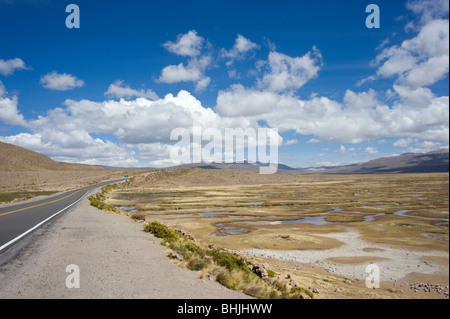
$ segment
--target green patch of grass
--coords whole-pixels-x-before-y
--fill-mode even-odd
[[[172,230],[165,225],[157,222],[152,222],[150,223],[149,223],[144,226],[144,230],[145,232],[149,232],[156,236],[157,237],[162,239],[170,243],[175,241],[179,239],[181,235],[173,230]]]
[[[188,269],[192,270],[193,271],[199,271],[203,269],[207,266],[207,263],[202,259],[198,257],[197,257],[190,259],[187,265]]]
[[[310,291],[307,289],[300,287],[293,287],[291,290],[291,294],[290,298],[295,299],[300,299],[300,295],[303,293],[304,293],[313,299],[314,299],[314,294]]]
[[[216,250],[211,250],[208,254],[212,255],[217,264],[225,268],[229,271],[234,271],[232,270],[238,269],[245,272],[250,272],[249,268],[247,267],[247,263],[241,258],[231,253],[227,252],[223,252]]]
[[[5,203],[10,202],[16,199],[30,199],[36,196],[47,196],[56,193],[56,191],[38,191],[34,192],[22,192],[4,193],[0,193],[0,202],[4,202]]]
[[[273,270],[267,269],[267,273],[269,277],[274,278],[276,274]]]
[[[102,210],[114,212],[115,211],[114,207],[105,203],[101,200],[94,196],[90,196],[92,197],[89,197],[90,205]]]
[[[138,220],[145,220],[145,216],[141,215],[142,214],[131,213],[130,216],[131,219]]]

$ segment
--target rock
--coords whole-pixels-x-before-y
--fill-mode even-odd
[[[170,255],[171,258],[174,259],[181,261],[185,260],[184,259],[182,255],[178,253],[174,252],[171,252]]]
[[[209,244],[208,247],[209,249],[216,250],[216,246],[213,244]]]
[[[313,288],[312,291],[314,293],[319,293],[319,290],[317,288]]]
[[[301,293],[300,295],[300,299],[310,299],[312,298],[305,293]]]
[[[265,278],[262,278],[265,282],[271,285],[273,285],[275,281],[273,278],[267,277],[263,277]]]
[[[268,277],[268,273],[267,271],[262,265],[258,265],[258,266],[253,267],[252,271],[262,278],[263,277]]]
[[[277,278],[274,282],[275,285],[279,287],[284,287],[286,284],[285,280],[281,278]]]

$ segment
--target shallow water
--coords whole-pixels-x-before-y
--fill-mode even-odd
[[[134,206],[119,206],[119,208],[123,210],[131,213],[138,212],[138,209]]]
[[[317,216],[315,217],[305,217],[300,219],[294,220],[290,220],[268,221],[239,221],[232,223],[235,224],[240,224],[261,225],[270,225],[291,224],[295,224],[300,223],[298,224],[306,223],[314,225],[325,225],[336,224],[325,220],[326,216]]]
[[[211,218],[215,218],[217,215],[224,214],[229,214],[229,212],[206,212],[198,214],[202,216],[207,216]]]

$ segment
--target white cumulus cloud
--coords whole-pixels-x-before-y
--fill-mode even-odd
[[[49,89],[54,90],[64,91],[73,89],[78,87],[82,87],[84,85],[84,81],[78,79],[74,76],[70,74],[62,73],[57,73],[55,70],[51,72],[42,76],[40,80],[40,84],[45,88]]]
[[[27,69],[25,63],[22,59],[18,58],[17,58],[6,60],[0,59],[0,74],[7,76],[12,74],[17,70],[23,70]]]
[[[260,81],[260,86],[271,91],[279,92],[293,89],[297,89],[301,87],[310,80],[316,78],[322,64],[322,56],[319,50],[313,46],[313,50],[301,57],[291,57],[281,53],[273,51],[269,53],[268,62],[270,70],[264,74],[263,78]]]
[[[135,97],[141,97],[148,98],[154,100],[158,99],[158,95],[153,91],[149,89],[141,89],[139,90],[133,89],[128,85],[124,85],[123,81],[117,80],[109,86],[107,91],[104,94],[105,96],[115,98],[124,98],[129,99]]]

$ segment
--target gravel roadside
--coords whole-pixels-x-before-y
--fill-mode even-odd
[[[86,299],[117,298],[186,299],[238,299],[250,297],[240,292],[229,290],[215,282],[198,279],[196,272],[181,268],[169,262],[166,256],[166,248],[160,245],[160,240],[142,231],[142,225],[125,216],[106,213],[89,205],[88,197],[85,198],[46,227],[42,234],[36,237],[13,258],[0,267],[0,298],[12,299],[21,298],[75,298]],[[73,270],[65,271],[68,265],[77,265],[79,270],[79,288],[66,288],[66,279],[74,276]]]

